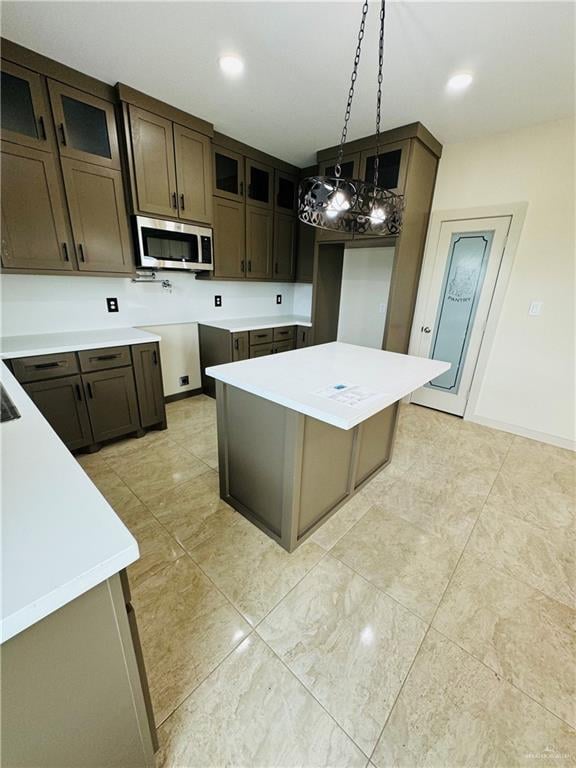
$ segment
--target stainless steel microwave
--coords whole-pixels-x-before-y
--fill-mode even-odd
[[[138,265],[145,268],[186,270],[197,271],[213,270],[212,228],[199,226],[172,221],[135,216],[138,257]]]

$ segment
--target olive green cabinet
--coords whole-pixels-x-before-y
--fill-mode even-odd
[[[202,223],[212,223],[212,186],[211,149],[210,138],[146,110],[129,105],[130,131],[132,145],[133,167],[136,194],[135,209],[140,213],[157,215]]]
[[[232,361],[236,362],[237,361],[248,359],[250,355],[249,336],[249,332],[232,333]]]
[[[264,208],[269,210],[273,208],[273,201],[274,169],[271,167],[250,158],[246,158],[245,172],[247,181],[246,200],[252,206]]]
[[[290,281],[294,278],[298,220],[293,216],[275,213],[274,218],[274,252],[273,256],[274,260],[273,275],[275,280]]]
[[[49,116],[49,110],[43,82],[39,74],[10,62],[3,60],[1,64],[1,85],[0,89],[1,105],[0,115],[2,139],[38,149],[51,151],[52,126]]]
[[[142,429],[150,427],[165,428],[166,423],[160,359],[158,344],[154,342],[140,345],[125,346],[19,358],[10,361],[13,372],[43,414],[70,450],[93,447],[111,439],[132,434],[142,434]]]
[[[2,188],[2,226],[1,245],[2,265],[6,268],[15,268],[33,271],[46,270],[69,271],[73,269],[72,256],[73,249],[70,239],[59,172],[54,155],[28,146],[2,142],[1,184]]]
[[[273,227],[274,217],[272,212],[256,206],[246,205],[246,277],[254,279],[264,279],[272,277],[273,235]]]
[[[245,207],[243,203],[226,198],[214,197],[214,276],[218,278],[235,278],[239,279],[245,277],[246,261],[246,228]]]
[[[216,196],[238,202],[244,202],[244,157],[240,154],[221,146],[213,145],[213,154],[214,192]]]
[[[88,446],[93,440],[83,384],[80,375],[69,376],[24,384],[24,389],[53,428],[70,450],[75,450]]]

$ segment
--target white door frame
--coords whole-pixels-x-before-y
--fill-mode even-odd
[[[434,211],[431,215],[429,225],[409,346],[409,354],[417,354],[421,336],[420,329],[423,324],[430,282],[432,278],[441,225],[445,222],[511,216],[510,227],[480,346],[463,420],[475,420],[477,402],[479,397],[481,385],[494,339],[517,248],[528,206],[527,202],[513,203],[471,208]]]

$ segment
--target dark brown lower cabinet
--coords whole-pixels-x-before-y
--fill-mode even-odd
[[[265,209],[251,205],[246,205],[246,279],[267,279],[272,277],[273,228],[273,213]]]
[[[165,421],[165,413],[161,366],[158,345],[154,343],[135,345],[132,349],[132,354],[136,387],[140,417],[141,427],[148,427]]]
[[[237,361],[244,360],[249,358],[249,331],[232,333],[232,360]]]
[[[140,429],[137,398],[132,366],[83,374],[83,380],[89,414],[95,442],[99,442],[134,432]]]
[[[297,228],[298,221],[294,216],[276,213],[274,220],[274,264],[273,275],[274,279],[285,281],[290,281],[294,280]]]
[[[80,449],[93,442],[91,429],[82,382],[80,375],[69,376],[24,384],[24,389],[62,440],[70,450]]]
[[[298,349],[310,346],[312,345],[312,328],[307,326],[296,326],[296,348]]]

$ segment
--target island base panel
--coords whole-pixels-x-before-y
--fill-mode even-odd
[[[398,408],[396,403],[349,430],[344,430],[271,402],[266,399],[217,381],[216,387],[221,498],[288,550],[292,551],[324,523],[390,460]]]

